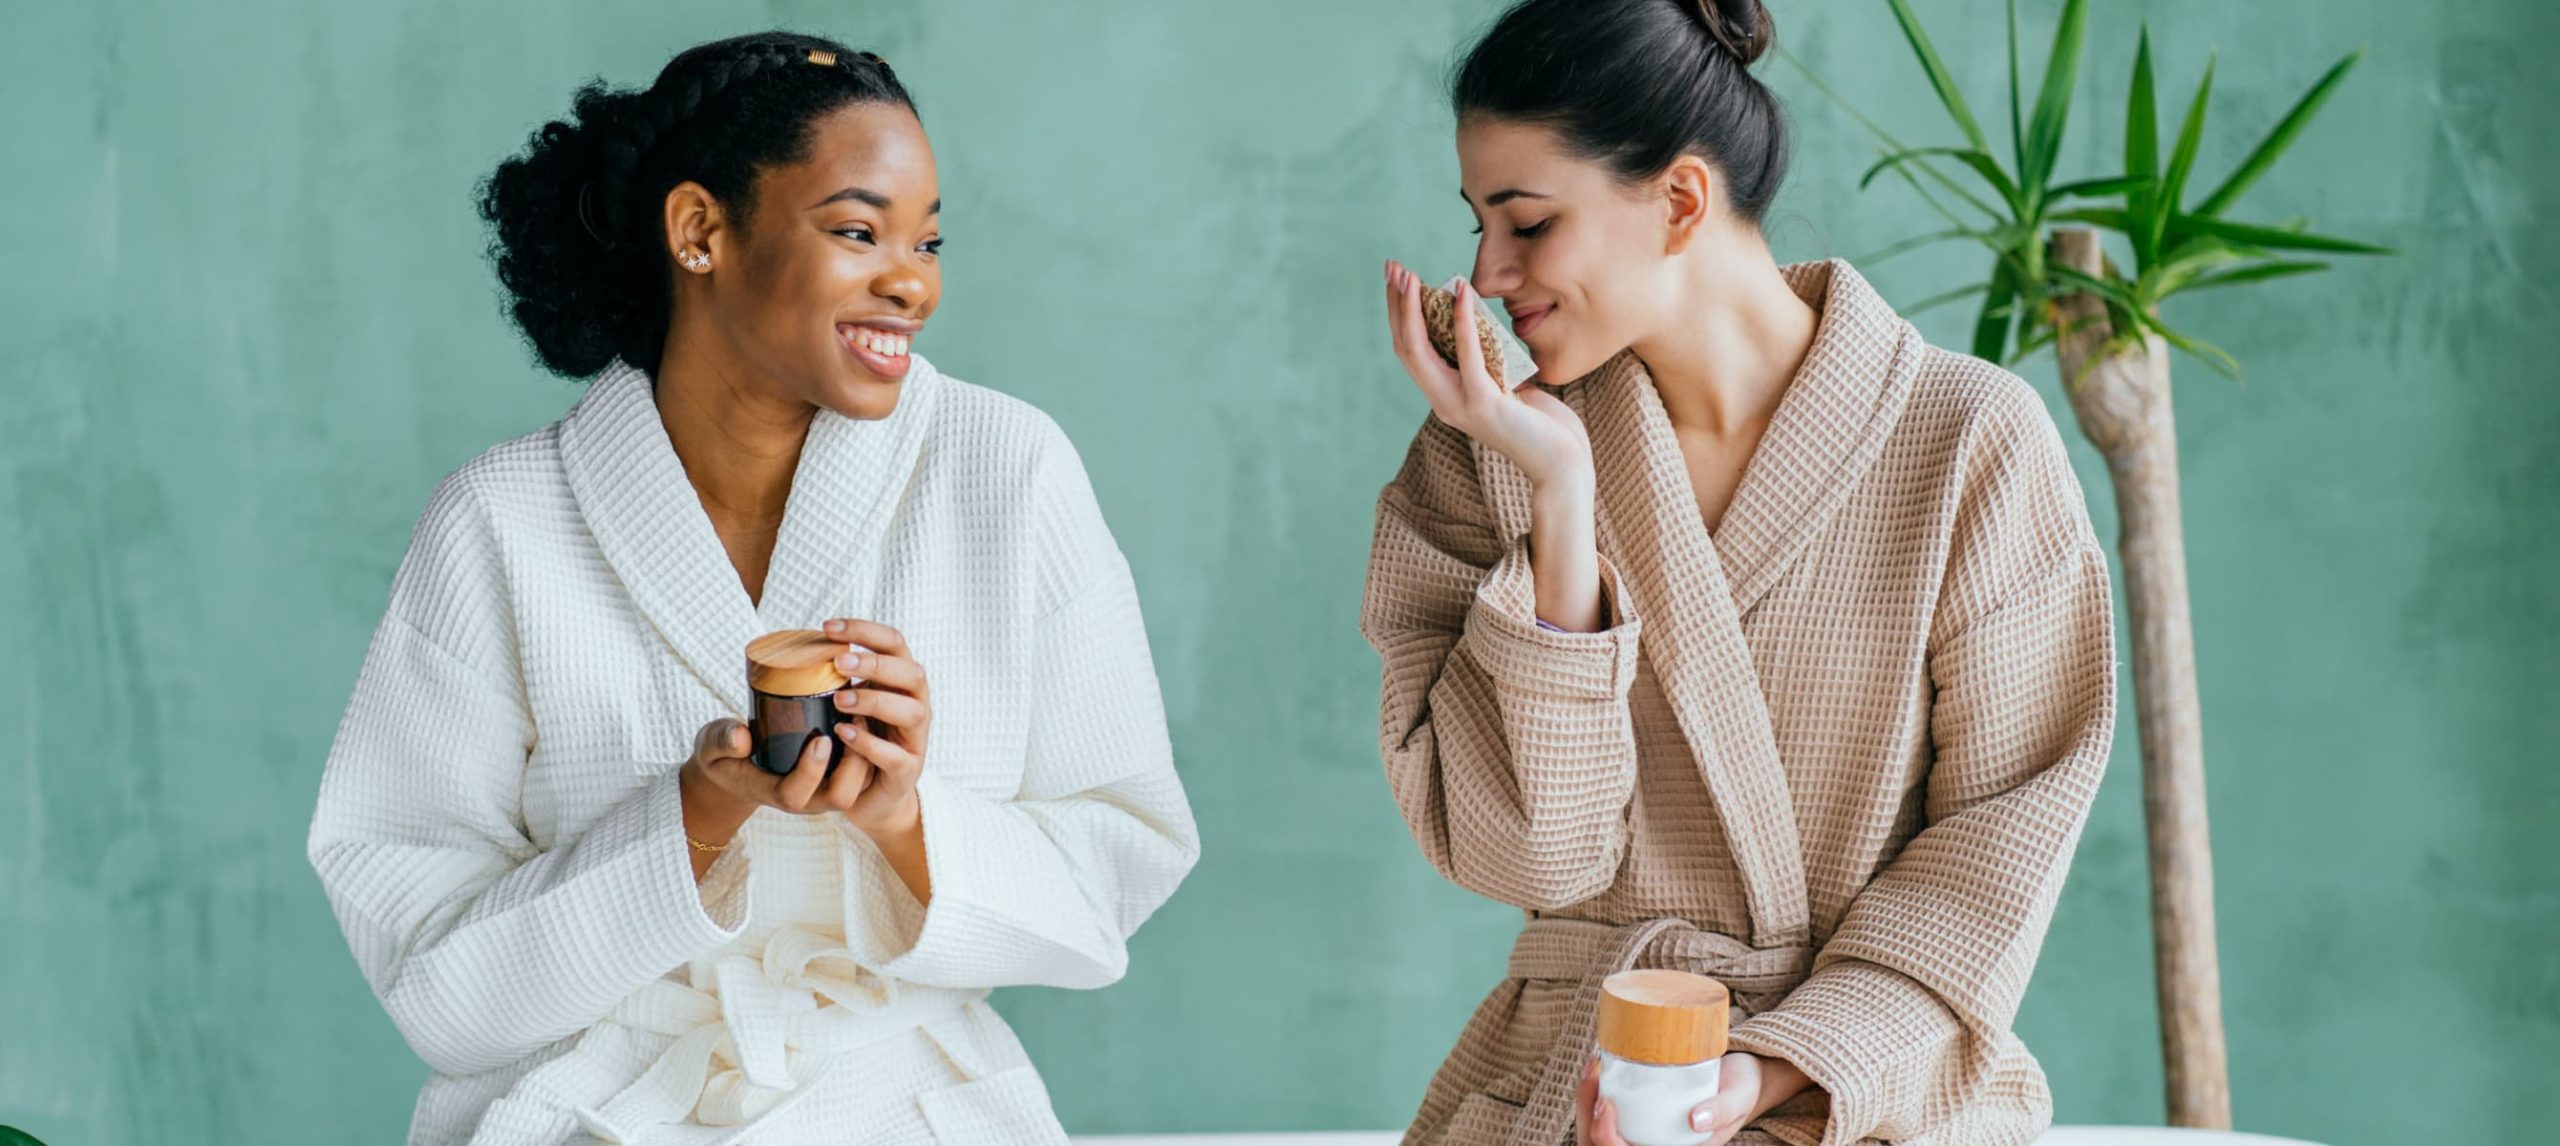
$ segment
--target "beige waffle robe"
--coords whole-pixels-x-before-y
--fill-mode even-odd
[[[1531,484],[1511,462],[1435,419],[1424,425],[1379,506],[1361,629],[1383,658],[1382,747],[1392,792],[1426,858],[1453,882],[1528,913],[1506,980],[1493,986],[1425,1095],[1408,1143],[1569,1142],[1569,1092],[1589,1054],[1592,982],[1620,966],[1675,966],[1723,978],[1736,990],[1735,1049],[1792,1061],[1819,1087],[1762,1118],[1740,1141],[2025,1144],[2050,1121],[2050,1097],[2038,1066],[2010,1029],[2111,744],[2115,688],[2107,566],[2051,416],[2025,382],[1980,360],[1930,347],[1845,262],[1787,267],[1788,282],[1822,313],[1816,337],[1713,536],[1704,525],[1659,394],[1631,352],[1556,392],[1587,424],[1598,470],[1597,527],[1609,628],[1586,635],[1539,627],[1529,550]]]

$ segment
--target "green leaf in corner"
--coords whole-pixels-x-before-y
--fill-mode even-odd
[[[2029,128],[2025,161],[2019,176],[2021,185],[2031,188],[2043,187],[2050,177],[2059,154],[2081,58],[2086,0],[2066,0],[2046,67],[2043,85]]]
[[[1947,68],[1931,43],[1907,0],[1887,0],[1909,43],[1945,107],[1975,149],[1989,152],[1987,141]]]
[[[10,1126],[0,1125],[0,1146],[45,1146],[39,1140],[29,1133]]]
[[[2317,113],[2335,88],[2362,58],[2363,52],[2359,50],[2342,58],[2304,95],[2268,135],[2193,214],[2214,218],[2227,209],[2276,162]]]

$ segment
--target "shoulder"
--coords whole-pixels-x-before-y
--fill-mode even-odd
[[[1079,450],[1053,417],[1024,399],[945,375],[940,378],[926,449],[943,489],[964,492],[947,503],[966,506],[975,526],[1030,554],[1040,582],[1038,596],[1044,609],[1123,567],[1119,549],[1105,519]]]
[[[1936,422],[1976,448],[1993,447],[2003,452],[2023,450],[2062,457],[2062,441],[2057,426],[2041,395],[2025,379],[2005,368],[1968,354],[1925,345],[1906,417]]]
[[[1937,453],[1941,508],[1947,524],[1947,593],[1951,617],[1972,616],[2068,564],[2104,556],[2088,517],[2085,496],[2057,424],[2040,392],[2016,373],[1967,354],[1929,346],[1916,379],[1905,422],[1919,432],[1914,443]]]
[[[940,389],[927,438],[938,461],[961,463],[973,468],[1032,480],[1064,464],[1081,474],[1081,462],[1073,443],[1049,414],[1023,399],[945,374],[938,379]]]
[[[480,544],[494,545],[507,526],[554,509],[569,509],[570,496],[560,459],[558,421],[531,432],[491,446],[442,478],[432,489],[412,538],[413,555],[422,547],[465,547]]]

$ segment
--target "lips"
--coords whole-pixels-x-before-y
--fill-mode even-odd
[[[908,321],[871,320],[860,323],[838,323],[836,330],[840,343],[871,373],[889,381],[901,380],[910,368],[912,335],[921,325]]]
[[[1514,334],[1525,340],[1530,334],[1555,308],[1555,304],[1549,303],[1509,310]]]

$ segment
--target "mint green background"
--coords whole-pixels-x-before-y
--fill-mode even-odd
[[[410,524],[433,480],[485,446],[556,417],[577,391],[537,373],[498,314],[469,190],[587,75],[637,82],[691,42],[779,22],[881,49],[920,94],[949,197],[949,302],[924,345],[943,367],[1043,405],[1077,438],[1139,580],[1208,857],[1137,943],[1130,980],[1101,993],[1013,992],[1004,998],[1076,1131],[1396,1126],[1499,963],[1515,915],[1439,882],[1401,833],[1372,749],[1376,664],[1352,629],[1372,501],[1422,410],[1383,349],[1374,275],[1385,255],[1446,275],[1469,257],[1439,77],[1491,0],[772,3],[49,2],[12,6],[0,51],[0,911],[0,1119],[64,1143],[395,1142],[423,1071],[365,991],[301,852],[323,753]],[[2560,395],[2554,395],[2555,19],[2535,0],[2109,0],[2098,9],[2066,174],[2107,174],[2137,19],[2154,23],[2174,116],[2211,48],[2223,49],[2221,99],[2202,169],[2215,177],[2336,54],[2367,44],[2375,53],[2250,206],[2407,251],[2308,281],[2178,303],[2175,316],[2253,366],[2245,386],[2182,363],[2180,400],[2237,1112],[2243,1127],[2340,1143],[2537,1140],[2560,1114],[2560,845],[2560,655]],[[2051,1072],[2064,1121],[2157,1120],[2136,753],[2128,726],[2020,1026]],[[1838,111],[1773,62],[1794,111],[1800,158],[1772,226],[1784,256],[1859,255],[1932,224],[1903,191],[1853,189],[1871,148]],[[1878,0],[1782,4],[1784,42],[1914,140],[1951,139]],[[1920,4],[1990,121],[2000,87],[1997,2]],[[1877,269],[1889,296],[1916,300],[1980,269],[1953,249]],[[2104,474],[2072,434],[2106,534]],[[2056,4],[2028,0],[2030,38],[2047,36]],[[2027,368],[2061,413],[2049,358]],[[1926,328],[1952,340],[1967,316],[1943,311]]]

